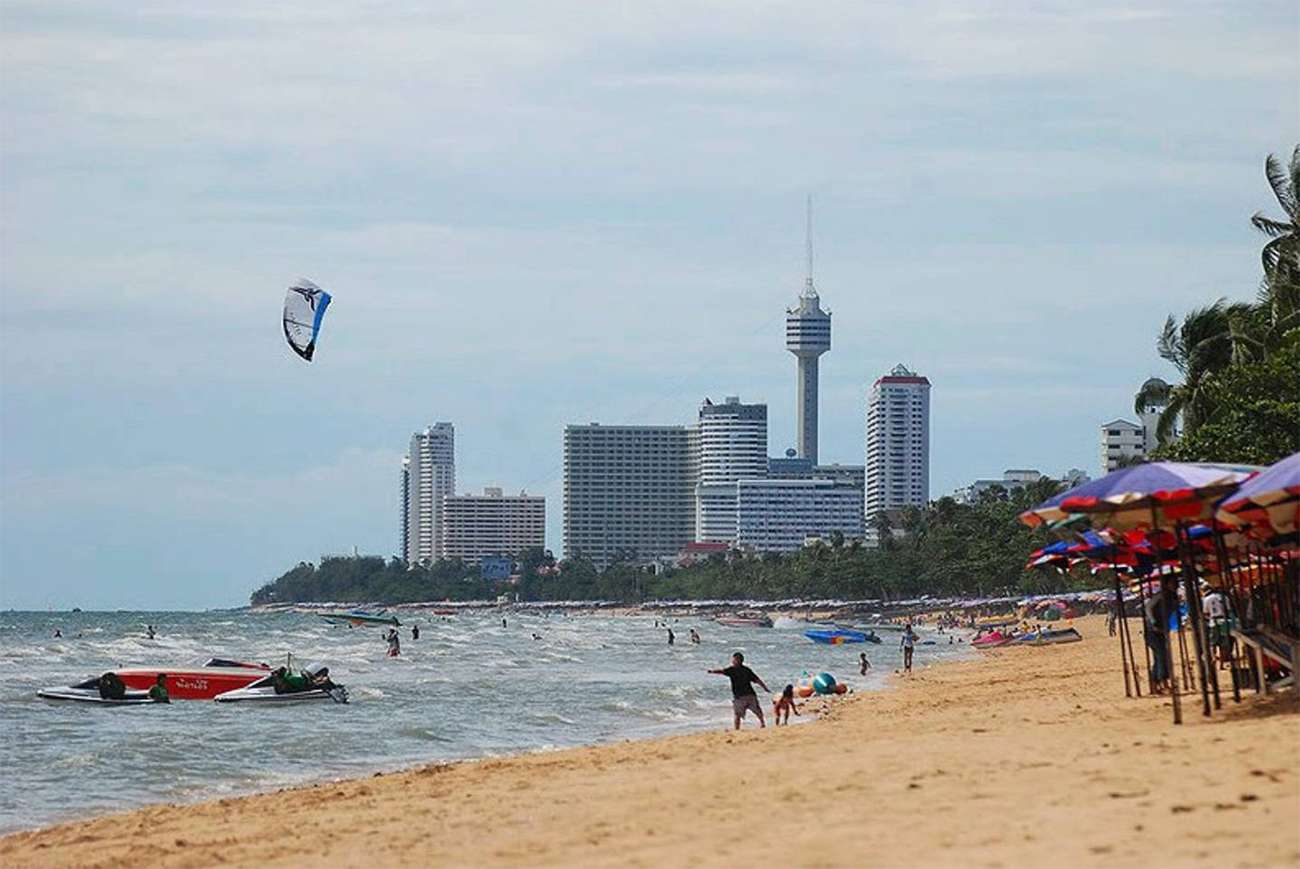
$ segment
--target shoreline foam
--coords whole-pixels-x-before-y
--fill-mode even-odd
[[[0,838],[0,862],[7,866],[236,865],[360,864],[373,865],[714,865],[773,860],[801,865],[1006,866],[1046,857],[1061,865],[1295,865],[1300,859],[1295,819],[1300,816],[1300,721],[1293,694],[1231,704],[1207,721],[1192,713],[1183,727],[1172,726],[1167,703],[1157,699],[1125,700],[1114,648],[1099,618],[1081,622],[1086,641],[1068,646],[993,651],[982,658],[933,667],[896,680],[892,690],[861,695],[836,705],[812,727],[703,733],[434,766],[257,795],[176,806],[162,805]]]

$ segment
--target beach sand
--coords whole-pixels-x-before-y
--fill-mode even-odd
[[[0,866],[397,865],[502,866],[908,866],[1017,867],[1045,861],[1054,866],[1300,866],[1300,713],[1291,692],[1234,704],[1225,692],[1223,711],[1204,721],[1194,698],[1185,698],[1186,725],[1173,727],[1167,699],[1125,700],[1117,646],[1098,617],[1079,621],[1086,641],[1064,646],[993,651],[971,661],[921,669],[889,690],[846,698],[817,723],[790,728],[709,733],[445,766],[194,805],[157,807],[0,838]],[[884,645],[868,651],[879,667],[898,654]],[[719,679],[718,703],[729,705],[725,682]]]

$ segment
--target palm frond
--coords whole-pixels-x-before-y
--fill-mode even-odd
[[[1297,153],[1293,154],[1289,172],[1283,168],[1280,160],[1273,154],[1268,155],[1265,162],[1265,173],[1273,192],[1284,212],[1294,220],[1300,210],[1297,205],[1294,180],[1297,158],[1300,154],[1300,148],[1297,148]]]
[[[1157,340],[1157,354],[1175,366],[1181,372],[1185,370],[1186,359],[1178,327],[1173,315],[1169,315]]]
[[[1171,441],[1176,435],[1178,419],[1182,411],[1184,403],[1180,387],[1174,387],[1171,391],[1168,404],[1157,421],[1157,440],[1159,444],[1163,445]]]
[[[1272,238],[1294,234],[1297,230],[1296,225],[1290,222],[1277,221],[1266,216],[1261,212],[1257,212],[1251,218],[1251,222],[1254,227]]]

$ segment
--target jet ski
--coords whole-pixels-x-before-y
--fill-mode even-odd
[[[153,704],[161,702],[153,700],[146,691],[124,691],[118,696],[106,696],[101,690],[101,677],[95,677],[80,683],[64,687],[49,687],[38,690],[37,696],[47,700],[76,702],[112,706],[123,706]]]
[[[346,704],[349,698],[345,688],[330,681],[328,677],[328,668],[318,664],[313,664],[295,676],[289,674],[285,668],[278,668],[266,676],[244,687],[219,694],[213,700],[222,703],[233,703],[284,704],[327,701]]]

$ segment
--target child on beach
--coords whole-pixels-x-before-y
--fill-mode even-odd
[[[791,710],[796,716],[801,714],[794,698],[794,688],[793,684],[787,684],[779,697],[774,700],[773,715],[775,725],[780,726],[785,723],[787,726]]]
[[[860,675],[865,676],[871,668],[871,665],[865,653],[860,653],[859,659],[860,669]]]

